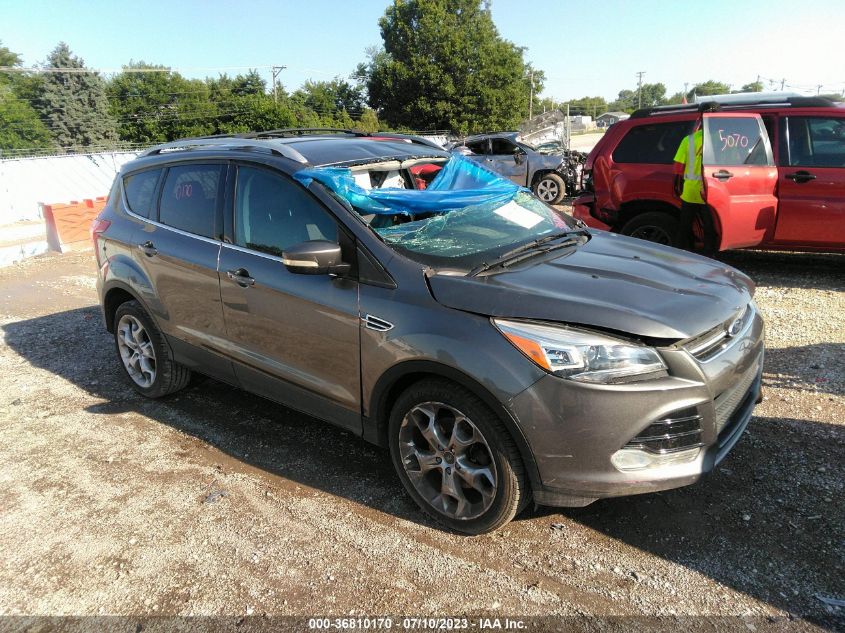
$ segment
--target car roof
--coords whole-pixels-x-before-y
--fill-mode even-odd
[[[512,131],[505,131],[501,132],[497,132],[485,133],[477,134],[469,136],[464,139],[465,142],[469,141],[470,142],[476,140],[481,140],[489,138],[514,138],[518,136],[520,132]]]
[[[225,153],[232,151],[260,151],[282,156],[303,165],[317,166],[374,162],[381,160],[402,159],[418,157],[449,157],[448,153],[435,143],[419,136],[385,133],[370,134],[348,130],[320,129],[288,129],[244,134],[189,138],[159,145],[145,151],[139,158],[170,155],[197,150],[214,150]]]
[[[753,112],[787,110],[802,108],[837,109],[841,110],[842,106],[824,97],[796,97],[788,95],[778,99],[772,98],[755,99],[751,98],[741,101],[735,101],[728,103],[720,103],[716,101],[704,101],[692,104],[680,104],[643,108],[635,111],[627,121],[665,115],[697,115],[702,112],[725,111],[744,111]]]

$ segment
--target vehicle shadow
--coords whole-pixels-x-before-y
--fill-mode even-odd
[[[782,348],[770,348],[766,350],[766,369],[777,368],[777,373],[764,371],[764,388],[771,387],[791,390],[804,393],[819,393],[840,394],[845,393],[845,343],[819,343],[807,345]]]
[[[753,279],[757,285],[770,287],[791,288],[799,287],[835,291],[845,291],[845,254],[783,252],[767,251],[737,250],[718,253],[717,259],[738,269]]]
[[[633,547],[709,577],[725,585],[817,623],[832,624],[835,616],[814,595],[842,596],[842,544],[845,540],[842,499],[845,492],[842,457],[845,446],[845,427],[787,418],[754,418],[747,433],[721,467],[704,482],[683,489],[635,497],[604,500],[582,509],[537,509],[526,511],[508,532],[537,542],[537,548],[549,547],[554,524],[564,519],[577,529],[579,524]],[[112,337],[102,329],[98,307],[87,307],[2,325],[6,344],[35,367],[42,368],[103,400],[86,410],[103,416],[133,411],[202,440],[220,451],[226,471],[244,464],[273,475],[356,502],[379,513],[441,529],[414,506],[401,487],[384,450],[375,448],[349,433],[211,379],[197,378],[183,392],[156,402],[137,396],[117,367]]]

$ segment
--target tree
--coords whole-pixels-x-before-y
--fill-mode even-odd
[[[379,120],[375,111],[369,108],[365,108],[357,124],[357,128],[365,132],[371,133],[379,131],[381,127]]]
[[[290,96],[293,101],[304,106],[329,119],[338,118],[343,118],[341,112],[346,111],[347,115],[352,114],[357,115],[362,112],[364,105],[363,87],[353,85],[341,78],[337,77],[330,81],[306,81],[302,87]]]
[[[756,81],[743,85],[739,92],[743,93],[758,92],[763,92],[763,83],[760,81]]]
[[[617,100],[608,105],[608,110],[613,111],[617,111],[632,112],[640,107],[653,107],[667,104],[666,93],[666,86],[662,83],[657,83],[651,84],[647,83],[642,85],[641,89],[637,88],[630,90],[623,90],[619,92]]]
[[[484,9],[480,0],[394,0],[379,22],[384,49],[370,52],[369,62],[360,66],[353,77],[366,82],[369,104],[389,125],[411,129],[449,129],[464,133],[486,129],[515,128],[527,114],[531,85],[529,69],[523,58],[523,49],[500,37],[488,10]],[[542,91],[542,73],[534,70],[534,94]]]
[[[158,143],[185,137],[211,134],[215,132],[215,122],[223,117],[224,122],[241,113],[245,108],[227,92],[227,99],[234,99],[233,102],[212,99],[212,91],[208,84],[201,80],[189,80],[163,66],[150,65],[142,62],[131,62],[125,67],[126,71],[115,76],[107,86],[111,113],[118,120],[120,139],[138,143]],[[130,72],[144,70],[149,72]]]
[[[116,123],[110,112],[104,82],[98,73],[86,70],[83,60],[73,55],[67,44],[60,42],[47,58],[46,66],[50,68],[72,69],[72,72],[49,72],[45,74],[36,107],[39,111],[42,119],[51,131],[57,144],[62,147],[80,147],[113,143],[117,140]]]
[[[566,105],[569,105],[569,110],[571,115],[586,115],[595,118],[609,110],[608,105],[603,97],[584,97],[572,100],[565,104],[561,104],[564,111]]]
[[[721,94],[726,94],[730,92],[730,87],[726,84],[712,80],[708,80],[694,86],[687,94],[687,98],[689,102],[692,102],[695,96],[703,96]]]
[[[35,149],[48,148],[52,145],[49,131],[40,119],[36,110],[32,107],[30,94],[27,89],[30,83],[24,73],[16,72],[0,72],[0,151],[12,149]],[[21,67],[21,59],[19,55],[11,51],[0,43],[0,66],[9,67]]]

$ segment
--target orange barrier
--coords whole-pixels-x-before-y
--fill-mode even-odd
[[[70,250],[83,250],[92,247],[90,236],[90,229],[93,221],[105,205],[107,197],[101,196],[94,199],[85,199],[80,202],[72,201],[68,204],[41,204],[42,214],[45,220],[48,245],[51,251],[66,252]]]

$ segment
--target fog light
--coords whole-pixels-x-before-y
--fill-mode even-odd
[[[668,466],[692,462],[698,457],[701,449],[697,447],[692,449],[661,454],[656,454],[637,449],[622,449],[611,455],[611,462],[619,471],[633,471],[658,468]]]

